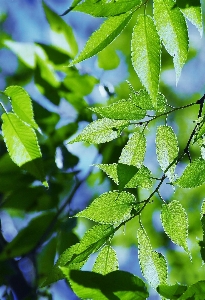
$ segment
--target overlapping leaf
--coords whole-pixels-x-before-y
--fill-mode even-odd
[[[177,158],[178,154],[178,144],[176,136],[172,128],[172,127],[163,125],[165,126],[160,126],[157,128],[156,141],[156,152],[158,161],[162,170],[167,172],[166,173],[171,182],[174,178],[175,166],[177,165],[172,162]],[[167,170],[168,166],[170,168]]]
[[[189,300],[191,299],[204,300],[205,290],[205,281],[203,280],[201,280],[190,286],[187,289],[181,296],[181,297],[177,299],[181,300]]]
[[[78,5],[74,8],[74,10],[86,13],[96,17],[107,17],[119,15],[125,13],[129,11],[134,7],[136,7],[140,5],[142,1],[140,0],[128,0],[108,1],[95,1],[85,0],[84,2]]]
[[[176,73],[176,82],[178,82],[182,68],[187,59],[188,47],[188,34],[186,22],[184,17],[182,13],[176,4],[175,0],[154,0],[154,17],[158,33],[167,51],[173,58],[174,65]]]
[[[72,269],[80,269],[84,264],[90,255],[92,253],[98,251],[98,250],[114,232],[114,229],[112,225],[99,224],[94,226],[89,230],[85,234],[83,238],[82,238],[80,242],[72,246],[62,253],[50,273],[50,274],[46,280],[41,286],[45,286],[61,279],[65,278],[60,269],[59,266],[65,266]]]
[[[175,181],[176,182],[174,183],[183,188],[192,188],[197,187],[205,183],[205,160],[201,159],[196,159],[186,167],[183,173],[180,178]]]
[[[94,165],[96,166],[106,173],[115,183],[119,185],[123,188],[134,188],[138,186],[144,188],[149,189],[152,185],[151,173],[150,171],[147,167],[143,166],[139,169],[135,168],[137,167],[121,164],[117,164],[113,163],[115,164],[98,164]],[[123,174],[124,172],[124,176],[123,178]],[[120,177],[119,179],[119,175],[120,173]],[[121,165],[120,167],[118,166]]]
[[[144,277],[145,277],[152,287],[156,288],[159,284],[165,284],[167,281],[167,264],[165,259],[163,255],[162,254],[152,250],[152,248],[148,237],[143,227],[142,226],[138,229],[137,233],[138,243],[139,250],[138,248],[138,254],[140,265],[141,270]]]
[[[136,206],[136,199],[131,193],[114,191],[112,192],[108,192],[101,195],[92,202],[87,208],[75,215],[77,217],[84,217],[99,223],[112,224],[119,223],[123,222],[131,217],[131,212],[134,206]]]
[[[31,126],[35,129],[38,129],[38,126],[35,121],[33,112],[32,103],[30,98],[28,94],[22,87],[18,86],[8,86],[10,87],[6,88],[5,93],[7,96],[11,98],[11,102],[13,111],[21,120],[25,122]]]
[[[187,245],[188,231],[188,220],[186,212],[179,201],[175,200],[174,200],[167,204],[163,204],[162,206],[161,215],[161,219],[163,227],[165,232],[174,243],[184,248],[184,249],[189,255],[188,243]]]
[[[176,4],[180,9],[186,18],[193,24],[197,27],[199,31],[201,36],[202,36],[203,31],[202,16],[200,0],[190,0],[185,3],[184,0],[177,0],[176,3]]]
[[[187,286],[176,283],[175,285],[159,285],[157,288],[158,293],[162,296],[168,299],[178,300],[183,293],[187,290]]]
[[[156,98],[158,93],[159,81],[161,52],[160,41],[153,19],[149,16],[143,15],[139,15],[137,22],[133,30],[131,45],[132,53],[132,63],[134,68],[142,83],[145,87],[151,97],[154,108],[157,104]]]
[[[133,133],[133,134],[129,139],[126,146],[123,148],[119,159],[119,163],[136,166],[139,167],[141,166],[144,160],[146,149],[146,139],[144,133],[139,131],[137,131]]]
[[[121,132],[125,127],[129,125],[129,122],[125,120],[113,120],[105,118],[92,122],[87,126],[86,126],[80,134],[69,143],[72,143],[82,141],[95,144],[103,143],[108,142],[120,136]]]
[[[100,274],[105,275],[109,273],[119,269],[119,266],[117,256],[115,251],[111,246],[107,245],[105,246],[104,246],[98,255],[94,264],[92,271]]]
[[[2,128],[3,136],[10,156],[13,161],[19,166],[23,168],[28,171],[38,179],[42,181],[42,182],[47,188],[48,184],[45,180],[44,170],[43,172],[42,156],[35,132],[32,128],[19,119],[15,114],[11,113],[4,113],[2,116],[3,123]]]
[[[117,299],[127,300],[130,299],[142,300],[146,299],[149,295],[146,288],[145,284],[141,279],[134,275],[130,273],[118,270],[104,275],[92,272],[84,271],[70,270],[64,267],[63,266],[62,271],[69,282],[72,288],[76,295],[82,299],[102,300]]]
[[[81,53],[73,60],[69,66],[71,66],[93,56],[102,50],[108,45],[118,36],[128,23],[131,19],[132,15],[132,12],[127,12],[127,13],[117,16],[111,17],[104,21],[104,22],[97,31],[94,32],[89,39]]]

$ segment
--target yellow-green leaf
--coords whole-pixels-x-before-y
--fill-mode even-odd
[[[133,30],[131,45],[132,55],[132,63],[134,68],[142,83],[145,87],[151,97],[154,108],[157,104],[156,98],[158,93],[159,81],[160,68],[161,52],[160,40],[153,20],[150,16],[146,15],[139,15],[137,20],[137,24],[135,26]]]
[[[111,272],[119,269],[119,266],[117,256],[115,251],[111,246],[107,245],[105,246],[104,246],[98,255],[94,264],[92,271],[100,274],[105,275]]]

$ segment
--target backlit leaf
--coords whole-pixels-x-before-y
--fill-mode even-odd
[[[87,126],[86,126],[80,134],[70,142],[68,143],[72,143],[81,141],[96,144],[108,142],[120,136],[122,130],[129,125],[129,122],[124,120],[113,120],[105,118],[92,122]]]
[[[38,179],[42,181],[42,182],[47,188],[48,184],[45,180],[45,176],[43,170],[42,156],[35,132],[32,128],[19,119],[15,114],[11,113],[5,113],[1,116],[3,121],[2,130],[3,136],[10,156],[13,161],[19,166],[28,171]]]
[[[146,149],[146,139],[144,133],[139,131],[137,131],[133,133],[133,134],[129,139],[126,145],[122,150],[119,160],[120,163],[124,164],[131,165],[139,167],[141,166],[144,160]]]
[[[205,160],[201,159],[196,159],[186,167],[183,173],[180,178],[175,181],[176,182],[174,183],[183,188],[192,188],[197,187],[205,183]]]
[[[129,11],[134,7],[136,7],[140,5],[141,4],[141,0],[128,0],[108,1],[95,1],[85,0],[85,1],[77,6],[76,6],[74,10],[86,13],[96,17],[106,17],[118,15],[125,13]]]
[[[165,232],[174,243],[184,248],[184,249],[189,255],[188,243],[187,245],[188,231],[188,220],[187,215],[185,210],[182,206],[180,202],[176,200],[172,200],[169,204],[163,204],[162,206],[161,215],[161,219],[163,227]]]
[[[154,107],[156,107],[157,103],[156,99],[158,91],[159,84],[160,64],[160,58],[161,60],[160,53],[161,53],[160,40],[154,24],[153,19],[149,16],[143,15],[139,15],[137,20],[137,24],[135,26],[133,30],[131,45],[132,53],[132,63],[134,68],[142,83],[145,87],[151,97]]]
[[[20,119],[33,127],[33,128],[38,129],[38,125],[36,123],[34,119],[33,109],[31,100],[28,94],[22,87],[18,86],[8,86],[10,87],[6,88],[5,93],[7,96],[11,98],[11,102],[13,111]]]
[[[205,290],[205,281],[203,280],[201,280],[190,286],[187,289],[182,295],[180,298],[177,299],[181,300],[189,300],[191,299],[204,300]]]
[[[115,250],[110,246],[107,245],[103,247],[95,261],[92,271],[100,274],[105,275],[111,272],[119,269],[119,266],[117,256]]]
[[[176,4],[180,9],[186,18],[193,24],[197,27],[199,31],[201,36],[202,36],[203,31],[202,16],[200,0],[190,0],[186,2],[188,3],[184,3],[184,0],[177,0],[176,3]]]
[[[72,288],[76,295],[82,299],[103,300],[117,299],[126,300],[145,300],[149,295],[146,288],[145,283],[141,279],[134,275],[130,273],[123,271],[114,271],[105,275],[102,275],[97,273],[85,271],[69,270],[65,268],[61,268],[65,276],[71,285]]]
[[[128,13],[117,16],[111,17],[104,21],[104,22],[97,31],[94,32],[89,39],[81,53],[73,60],[69,66],[71,66],[93,56],[102,50],[108,45],[118,36],[128,23],[130,20],[132,16],[132,12],[126,12]]]
[[[65,278],[65,277],[59,267],[60,266],[65,266],[72,269],[80,269],[84,264],[90,255],[98,250],[109,238],[114,233],[114,229],[112,225],[99,224],[94,226],[86,232],[80,242],[72,246],[62,253],[54,266],[46,280],[41,286],[45,286],[61,279]]]
[[[165,126],[160,126],[157,128],[156,141],[156,152],[158,161],[162,170],[165,171],[172,162],[177,158],[178,154],[178,144],[176,136],[172,128],[172,127],[163,125]],[[174,165],[170,166],[166,173],[171,182],[172,180],[173,182],[175,169],[176,164],[172,164]]]
[[[108,192],[101,195],[92,202],[87,208],[75,215],[77,217],[84,217],[99,223],[113,224],[117,223],[121,223],[130,218],[132,209],[136,205],[136,201],[135,197],[131,194],[123,191],[124,192],[113,191],[115,192]]]
[[[163,284],[167,282],[167,264],[165,259],[163,255],[162,254],[152,250],[152,245],[151,247],[150,241],[143,227],[142,226],[138,229],[137,233],[138,243],[139,250],[138,248],[138,254],[140,265],[141,270],[143,275],[150,284],[152,287],[156,288],[159,284]]]
[[[167,51],[173,58],[174,65],[176,73],[176,82],[178,82],[181,72],[183,66],[187,59],[188,47],[188,34],[186,22],[184,17],[180,9],[176,6],[176,2],[173,0],[154,0],[154,17],[157,29],[160,37]]]

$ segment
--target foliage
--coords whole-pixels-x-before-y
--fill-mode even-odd
[[[48,286],[59,280],[64,279],[80,299],[147,299],[152,288],[164,299],[204,299],[205,282],[203,266],[200,271],[198,265],[205,262],[205,234],[204,201],[201,210],[201,224],[198,209],[205,181],[204,96],[193,95],[191,101],[183,103],[178,94],[174,95],[160,80],[160,75],[164,68],[169,68],[170,54],[176,74],[177,84],[183,67],[189,58],[189,36],[187,20],[193,23],[202,36],[202,12],[200,1],[180,0],[127,1],[87,0],[74,0],[71,6],[60,16],[43,3],[43,7],[50,29],[60,42],[51,45],[39,43],[26,44],[14,41],[8,36],[3,37],[2,45],[18,57],[22,76],[7,78],[7,87],[0,94],[2,129],[1,141],[0,172],[1,211],[18,218],[30,217],[26,227],[20,229],[15,237],[9,243],[4,235],[5,226],[3,222],[0,238],[0,283],[11,288],[18,299],[35,299],[42,296],[53,299]],[[82,72],[77,64],[98,54],[98,65],[106,70],[118,67],[119,60],[109,63],[110,55],[117,55],[116,48],[124,51],[130,71],[129,81],[116,87],[118,93],[107,90],[108,100],[106,104],[89,105],[89,97],[100,81],[94,74]],[[102,24],[88,39],[82,51],[78,55],[78,46],[70,26],[61,17],[75,12],[85,13],[94,17],[103,17]],[[130,272],[120,270],[116,245],[120,242],[125,245],[131,236],[138,250],[138,264],[145,281]],[[71,149],[75,142],[95,145],[98,155],[87,174],[82,176],[79,167],[79,158]],[[72,208],[75,196],[80,190],[82,201],[84,197],[82,186],[86,183],[97,187],[85,209]],[[22,260],[28,257],[35,271],[35,278],[28,284],[23,277],[15,258]],[[60,122],[62,98],[74,116],[64,124]],[[27,93],[27,83],[33,83],[40,94],[50,102],[41,101]],[[99,252],[92,270],[80,270],[95,252]],[[150,220],[159,209],[161,222],[160,232]],[[87,224],[88,228],[82,238],[78,236],[79,224]],[[105,181],[109,189],[100,194],[97,190]],[[188,126],[183,120],[187,120],[188,113],[195,125]],[[148,166],[146,156],[151,146],[152,152]],[[155,159],[158,164],[156,169],[149,167]],[[166,188],[171,191],[169,196],[162,196]],[[202,241],[197,242],[196,238],[203,233]],[[189,279],[190,264],[193,274]],[[155,145],[149,145],[154,136]],[[125,235],[120,233],[125,226]],[[13,284],[17,279],[19,287]],[[123,40],[126,46],[120,46]],[[130,49],[125,49],[129,43]]]

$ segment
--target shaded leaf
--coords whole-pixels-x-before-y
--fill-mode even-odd
[[[36,123],[34,119],[33,109],[31,100],[28,94],[22,87],[18,86],[10,86],[6,88],[5,93],[7,96],[11,98],[11,102],[13,111],[21,120],[25,122],[31,126],[36,129],[38,129],[38,125]]]
[[[114,69],[118,67],[120,63],[120,59],[114,48],[108,46],[100,52],[98,54],[98,64],[99,68],[101,68],[105,70],[110,70]]]
[[[27,170],[38,179],[42,181],[42,182],[47,188],[48,184],[45,180],[45,178],[43,170],[42,157],[40,149],[35,132],[32,128],[19,119],[16,115],[12,113],[7,113],[9,114],[3,113],[2,118],[3,122],[2,129],[3,136],[10,156],[13,161],[19,166]]]
[[[178,145],[177,138],[172,128],[172,127],[164,125],[165,126],[160,126],[157,128],[156,141],[156,152],[158,161],[162,170],[165,171],[167,170],[166,175],[167,175],[170,181],[174,181],[174,175],[176,164],[174,164],[169,167],[169,165],[177,158],[178,154]],[[167,171],[168,166],[169,168]]]
[[[105,223],[110,224],[121,223],[130,218],[132,209],[136,205],[136,201],[135,197],[131,194],[123,191],[124,192],[113,191],[115,192],[108,192],[101,195],[92,202],[87,208],[75,215],[77,217],[84,217],[99,223]]]
[[[126,145],[122,150],[119,160],[119,163],[136,166],[139,168],[142,164],[144,160],[146,149],[146,139],[144,133],[139,131],[137,131],[133,133],[133,134],[129,139]]]
[[[70,144],[76,142],[82,141],[90,143],[96,144],[108,142],[120,136],[122,130],[129,125],[129,122],[124,120],[112,120],[105,118],[97,120],[91,123],[83,129],[83,131],[75,138],[71,141],[69,142]]]
[[[162,296],[168,299],[178,300],[181,295],[187,290],[187,286],[181,285],[177,283],[174,285],[159,285],[157,288],[157,292]]]
[[[150,284],[151,286],[155,288],[160,284],[165,284],[167,281],[167,264],[165,259],[163,255],[162,254],[152,250],[152,245],[151,247],[150,241],[143,227],[142,226],[138,229],[137,233],[138,243],[139,251],[138,249],[138,254],[140,265],[141,270],[143,275]]]
[[[114,230],[113,226],[109,225],[100,224],[94,226],[86,232],[84,236],[79,243],[73,245],[61,254],[59,258],[45,281],[41,286],[45,286],[50,284],[61,279],[65,278],[65,277],[59,267],[60,266],[66,266],[72,269],[80,269],[84,264],[90,255],[95,252],[114,234]]]
[[[27,226],[19,231],[16,237],[9,243],[5,246],[3,252],[0,253],[0,260],[5,260],[11,258],[18,257],[27,254],[36,247],[38,243],[43,236],[53,219],[56,213],[50,212],[46,213],[44,213],[39,216],[38,216],[31,220]]]
[[[174,183],[183,188],[192,188],[197,187],[205,183],[205,160],[201,159],[196,159],[198,160],[195,160],[186,167],[183,173],[180,178],[175,181],[176,182]]]
[[[62,270],[69,282],[76,295],[82,299],[104,300],[117,299],[126,300],[131,299],[142,300],[146,299],[149,295],[146,287],[144,282],[139,278],[130,273],[123,271],[118,270],[107,274],[108,275],[102,275],[97,273],[85,271],[69,270],[63,267]]]
[[[130,11],[134,6],[135,8],[140,5],[142,1],[140,0],[120,0],[112,2],[104,1],[95,1],[85,0],[85,1],[77,6],[76,6],[74,10],[86,13],[96,17],[107,17],[119,15]]]
[[[204,281],[199,281],[192,285],[188,287],[186,291],[184,292],[180,298],[177,299],[182,300],[189,300],[191,299],[204,300],[205,290],[205,281],[203,280]]]
[[[188,47],[188,34],[186,22],[184,17],[180,9],[176,6],[176,2],[173,0],[154,0],[154,17],[158,33],[168,53],[173,57],[173,61],[176,73],[176,82],[178,82],[181,72],[183,66],[187,59]]]
[[[125,14],[123,14],[119,16],[111,17],[104,21],[104,22],[97,31],[94,32],[89,39],[81,53],[71,62],[69,66],[71,66],[93,56],[102,50],[108,45],[118,36],[128,23],[130,20],[132,16],[132,12],[128,12]]]
[[[104,246],[98,255],[94,264],[92,271],[100,274],[105,275],[111,272],[119,269],[119,266],[117,256],[115,251],[111,246],[105,245],[107,246]]]
[[[179,201],[177,200],[173,200],[168,204],[164,204],[162,205],[161,216],[162,225],[166,234],[167,234],[172,241],[174,243],[184,248],[185,251],[190,255],[187,242],[188,234],[188,220],[186,212]]]
[[[160,40],[154,24],[153,20],[150,16],[144,15],[139,15],[137,20],[137,24],[135,26],[133,30],[131,45],[132,53],[132,63],[134,68],[142,83],[145,87],[151,97],[154,106],[155,108],[157,103],[156,99],[158,92],[159,82],[160,66],[161,54],[160,56],[161,51]]]

